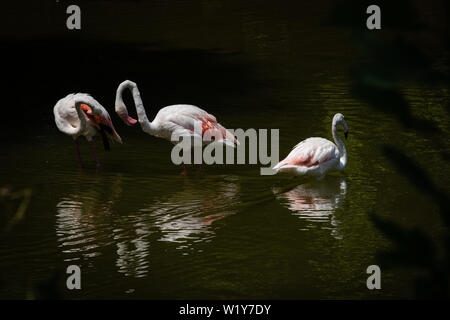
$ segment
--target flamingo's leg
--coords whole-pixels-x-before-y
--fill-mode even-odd
[[[74,141],[77,154],[78,162],[80,168],[82,168],[82,163],[81,156],[79,148],[78,140],[75,139]]]
[[[201,162],[200,164],[195,164],[195,150],[193,147],[191,150],[191,157],[192,161],[191,163],[197,166],[198,171],[200,171],[202,167],[202,166]]]
[[[95,149],[94,145],[92,140],[90,141],[89,142],[91,149],[92,152],[95,160],[96,162],[97,167],[99,167],[102,165],[99,162]]]

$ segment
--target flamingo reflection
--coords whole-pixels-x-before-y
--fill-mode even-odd
[[[56,218],[56,229],[59,245],[66,261],[87,260],[99,256],[105,247],[116,246],[117,257],[115,262],[119,272],[127,276],[142,277],[148,273],[149,265],[148,258],[150,247],[148,236],[151,232],[150,227],[142,221],[142,217],[134,216],[120,216],[114,206],[122,194],[122,179],[119,175],[114,177],[97,177],[96,181],[88,177],[82,177],[77,182],[75,190],[62,197],[56,206],[57,213]]]
[[[235,212],[230,207],[236,203],[239,189],[238,185],[233,177],[220,178],[220,182],[215,181],[187,182],[179,192],[165,193],[143,207],[133,212],[119,213],[120,209],[118,201],[122,196],[123,189],[121,176],[113,178],[101,177],[94,183],[89,177],[85,180],[77,181],[77,185],[69,192],[59,200],[56,206],[56,232],[60,249],[64,257],[64,261],[89,260],[101,255],[105,248],[111,246],[115,247],[117,256],[115,262],[118,272],[137,278],[146,276],[150,269],[151,243],[156,240],[177,243],[177,249],[193,248],[191,244],[210,240],[214,235],[214,222]]]
[[[183,190],[169,195],[154,202],[141,210],[142,214],[148,215],[148,217],[159,230],[161,234],[159,240],[176,243],[178,244],[178,249],[188,248],[193,242],[208,241],[214,236],[213,223],[225,217],[235,213],[231,206],[239,202],[238,198],[239,188],[235,177],[229,177],[219,182],[215,181],[210,182],[204,181],[202,183],[188,182],[185,186]]]
[[[339,232],[339,222],[335,214],[336,209],[341,205],[346,195],[347,187],[345,178],[331,176],[319,181],[313,181],[300,185],[289,191],[284,193],[279,193],[277,189],[272,190],[277,194],[277,198],[282,201],[289,210],[295,215],[307,222],[305,229],[317,228],[330,229],[332,236],[340,240],[342,236]]]
[[[65,256],[64,261],[71,261],[91,258],[100,255],[100,248],[110,244],[110,225],[107,224],[108,219],[111,215],[111,209],[115,201],[120,195],[122,191],[121,186],[120,176],[109,178],[103,178],[99,177],[93,181],[80,176],[74,191],[69,192],[60,199],[56,206],[56,234],[58,238],[58,245]]]

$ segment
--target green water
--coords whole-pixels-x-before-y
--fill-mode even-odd
[[[195,65],[200,74],[207,73],[211,78],[191,82],[189,76],[170,69],[163,70],[178,78],[175,85],[161,90],[138,83],[150,120],[163,105],[179,102],[196,104],[213,113],[226,128],[275,128],[280,130],[280,160],[300,141],[313,135],[331,139],[331,118],[337,112],[343,113],[349,128],[349,139],[345,141],[349,160],[345,170],[317,181],[280,175],[263,177],[259,173],[260,165],[222,165],[190,167],[187,178],[180,175],[182,168],[171,163],[170,154],[172,146],[169,142],[146,135],[137,127],[126,127],[113,112],[114,88],[108,97],[93,96],[106,106],[125,144],[113,144],[111,152],[104,152],[97,137],[96,145],[102,168],[97,171],[86,140],[79,139],[85,169],[79,170],[72,140],[57,130],[51,112],[54,103],[70,91],[56,95],[47,104],[37,101],[36,107],[45,111],[27,129],[14,128],[4,139],[0,170],[1,184],[17,190],[31,188],[32,197],[24,218],[2,237],[0,244],[1,298],[25,298],[55,273],[60,275],[59,286],[65,298],[204,299],[410,298],[417,270],[404,268],[382,269],[382,290],[369,291],[366,286],[366,267],[377,263],[375,255],[379,250],[389,248],[390,243],[369,219],[368,213],[374,211],[407,227],[418,226],[438,241],[442,229],[435,204],[400,175],[380,151],[382,144],[389,143],[417,160],[440,186],[448,186],[450,169],[439,153],[450,148],[448,140],[434,141],[404,127],[393,117],[376,111],[351,95],[349,69],[358,55],[345,30],[321,26],[318,13],[307,6],[300,21],[283,11],[273,13],[269,8],[263,9],[264,15],[252,8],[230,7],[221,2],[193,8],[178,1],[166,16],[158,16],[158,5],[147,22],[139,22],[139,28],[151,30],[145,40],[164,40],[184,49],[210,49],[239,53],[211,58],[220,72],[209,74],[204,69],[210,68],[208,55]],[[445,110],[448,88],[410,85],[402,91],[415,113],[435,121],[446,137],[449,133],[449,115]],[[65,269],[72,264],[80,266],[82,273],[82,291],[64,290]],[[122,73],[128,68],[143,78],[152,78],[153,64],[149,60],[143,71],[130,60],[118,67]],[[220,67],[222,63],[251,66],[251,76],[243,80],[239,74],[233,81],[233,71]],[[188,22],[182,18],[185,9],[203,13],[204,19]],[[112,89],[125,78],[104,79]],[[113,32],[99,27],[97,34],[112,36]],[[224,73],[229,81],[226,86],[217,81]],[[122,14],[126,17],[137,10],[128,7]],[[174,63],[184,64],[182,54]],[[125,37],[124,29],[113,37]]]

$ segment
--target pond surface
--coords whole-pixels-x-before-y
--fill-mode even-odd
[[[447,138],[438,144],[401,125],[394,117],[376,111],[352,96],[349,69],[355,62],[358,54],[346,30],[322,25],[329,8],[301,7],[297,16],[285,9],[233,6],[220,1],[191,4],[176,2],[170,8],[161,3],[125,5],[121,13],[129,28],[97,26],[83,35],[87,41],[108,37],[122,43],[129,40],[135,48],[130,60],[97,45],[91,59],[71,56],[76,66],[90,68],[90,75],[83,86],[83,74],[58,78],[57,62],[42,82],[38,81],[41,68],[31,61],[30,75],[23,85],[31,94],[19,97],[19,104],[35,110],[24,116],[24,124],[8,127],[9,133],[3,137],[0,172],[1,185],[17,190],[32,189],[31,201],[23,219],[2,236],[0,244],[0,298],[33,298],[38,287],[55,277],[64,286],[65,269],[72,264],[80,266],[82,273],[82,291],[74,292],[61,289],[65,298],[196,299],[269,299],[408,298],[412,296],[412,284],[417,272],[409,269],[382,269],[382,290],[372,292],[366,288],[366,267],[376,263],[375,253],[391,245],[367,215],[373,211],[406,227],[418,226],[438,240],[442,229],[435,204],[400,175],[380,151],[385,142],[398,147],[425,167],[432,179],[442,186],[449,185],[450,169],[439,153],[450,148]],[[127,78],[137,82],[150,120],[162,106],[177,103],[195,104],[209,111],[227,128],[280,129],[280,160],[300,141],[313,135],[331,139],[331,119],[336,112],[344,113],[350,132],[346,145],[349,161],[345,170],[318,181],[281,175],[260,176],[260,165],[217,165],[189,168],[187,177],[179,175],[182,169],[170,161],[170,142],[146,135],[139,127],[126,127],[113,112],[115,86]],[[113,144],[111,152],[103,152],[99,136],[95,141],[102,168],[96,169],[87,142],[79,139],[84,167],[79,170],[73,140],[57,131],[51,111],[57,100],[73,91],[88,91],[107,108],[124,145]],[[401,91],[417,113],[435,121],[446,137],[449,133],[449,115],[445,110],[448,88],[409,85]],[[119,9],[104,13],[105,25],[117,18]],[[130,22],[137,11],[148,12],[148,19]],[[45,91],[45,98],[34,100],[32,94]],[[130,113],[135,114],[129,95],[126,99]],[[100,10],[94,2],[88,18]],[[31,52],[39,52],[39,45],[33,44]]]

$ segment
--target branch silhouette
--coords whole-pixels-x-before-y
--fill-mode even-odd
[[[426,53],[423,43],[415,38],[417,32],[422,31],[434,37],[430,27],[423,23],[413,1],[403,0],[399,1],[382,1],[378,3],[382,11],[383,27],[390,31],[364,31],[365,21],[361,18],[370,1],[337,1],[334,9],[326,23],[351,29],[351,38],[361,53],[361,62],[354,65],[349,72],[353,83],[352,94],[357,98],[367,103],[371,108],[394,118],[408,130],[431,139],[431,147],[437,148],[442,145],[443,135],[435,121],[414,116],[410,105],[401,91],[401,86],[407,84],[432,86],[448,84],[448,71],[436,69],[435,57]],[[442,235],[443,243],[436,245],[432,237],[416,227],[409,229],[389,220],[381,218],[375,209],[369,213],[370,220],[392,243],[392,248],[378,252],[376,258],[383,267],[408,267],[421,269],[423,274],[415,280],[415,297],[420,298],[449,298],[450,276],[450,237],[449,233],[450,221],[449,195],[435,183],[428,172],[414,159],[392,145],[382,145],[381,150],[384,156],[395,168],[397,173],[402,176],[421,193],[428,195],[439,208],[439,214],[445,227],[445,234]],[[448,151],[441,150],[441,159],[448,162],[450,158]],[[444,109],[450,112],[448,101]]]

